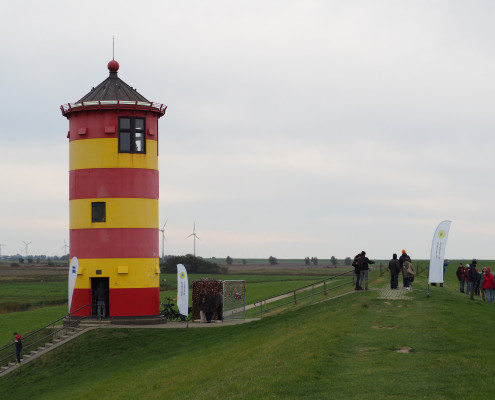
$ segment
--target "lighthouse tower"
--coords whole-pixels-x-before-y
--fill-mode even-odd
[[[158,163],[158,119],[165,114],[166,106],[148,100],[118,77],[119,63],[113,60],[108,63],[109,77],[76,102],[60,106],[62,113],[69,121],[69,145],[70,255],[71,259],[78,258],[78,267],[74,268],[75,282],[70,305],[71,312],[81,309],[74,315],[84,316],[95,315],[97,307],[82,307],[94,303],[93,295],[97,288],[102,286],[106,295],[106,317],[130,317],[151,316],[159,314],[159,233],[158,208],[159,186]]]

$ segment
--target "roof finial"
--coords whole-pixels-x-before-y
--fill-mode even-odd
[[[112,53],[112,59],[108,64],[108,68],[110,72],[110,76],[116,77],[117,76],[117,72],[119,68],[119,63],[115,60],[114,55],[114,48],[115,38],[113,35],[112,40],[113,40]]]

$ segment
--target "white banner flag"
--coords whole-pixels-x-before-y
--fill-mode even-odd
[[[178,281],[177,288],[177,304],[180,314],[186,317],[188,316],[188,305],[189,297],[188,278],[186,268],[181,264],[177,264],[177,277]]]
[[[445,250],[449,231],[451,223],[451,221],[442,221],[438,226],[433,237],[432,245],[431,250],[429,272],[429,283],[444,283],[444,273],[443,275]]]
[[[68,304],[69,314],[71,311],[71,306],[74,289],[77,277],[78,268],[79,266],[77,257],[73,257],[70,263],[70,267],[68,277]]]

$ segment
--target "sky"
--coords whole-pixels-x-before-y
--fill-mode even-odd
[[[120,64],[119,77],[150,100],[169,106],[159,125],[160,227],[165,223],[165,254],[179,255],[193,252],[193,225],[200,240],[196,240],[196,255],[206,257],[260,258],[349,257],[364,249],[370,258],[385,259],[405,248],[412,258],[429,258],[434,230],[442,220],[452,220],[445,257],[495,259],[494,157],[495,29],[495,3],[491,1],[352,0],[340,1],[166,1],[94,1],[78,2],[29,0],[21,2],[2,1],[0,84],[0,241],[2,254],[25,254],[27,241],[29,254],[64,255],[64,242],[69,244],[68,157],[68,120],[60,113],[60,105],[76,101],[109,76],[107,64],[112,58],[112,37],[115,37],[115,58]]]

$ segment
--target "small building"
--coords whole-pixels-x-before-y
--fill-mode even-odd
[[[159,188],[158,155],[158,119],[165,114],[166,106],[150,101],[118,77],[119,63],[112,59],[108,64],[109,76],[78,101],[61,106],[62,115],[69,120],[69,186],[70,222],[70,258],[77,257],[79,264],[70,307],[71,312],[92,303],[94,291],[101,285],[107,289],[106,317],[126,317],[151,316],[159,314],[159,221],[158,210]],[[96,311],[87,306],[74,315],[87,316]]]

